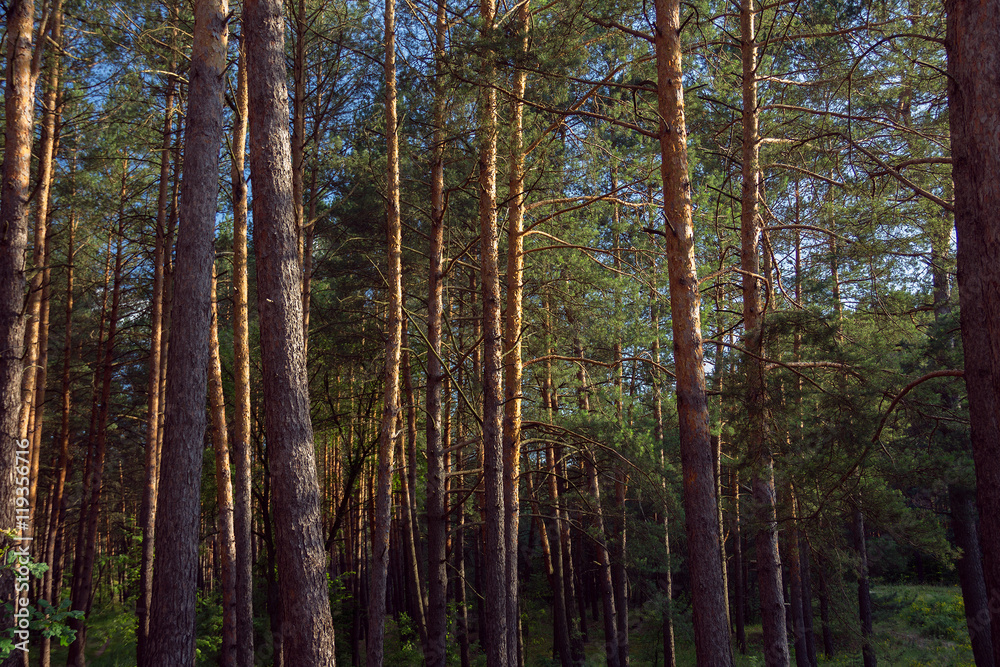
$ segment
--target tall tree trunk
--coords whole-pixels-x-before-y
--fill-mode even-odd
[[[627,488],[627,474],[621,462],[616,462],[614,471],[615,509],[611,523],[616,534],[614,541],[614,556],[611,561],[611,571],[615,602],[616,616],[616,641],[620,664],[624,667],[629,666],[628,609],[628,585],[626,568],[627,538],[626,494]],[[623,428],[625,424],[623,410],[623,371],[621,334],[617,331],[613,349],[613,378],[615,389],[615,414],[617,423]],[[621,271],[620,224],[620,213],[617,203],[613,205],[613,262],[616,271]],[[611,183],[613,191],[617,191],[618,186],[616,169],[612,168]],[[615,311],[620,313],[620,296],[616,290],[614,296]],[[623,449],[623,455],[627,455],[627,450]]]
[[[710,437],[699,308],[700,301],[695,260],[691,199],[683,105],[679,4],[676,0],[655,0],[656,30],[655,42],[660,126],[661,170],[664,199],[664,219],[676,372],[676,386],[692,596],[696,653],[699,666],[729,667],[733,664],[722,570],[714,473]]]
[[[4,94],[5,112],[5,138],[0,190],[0,460],[5,462],[4,473],[0,475],[0,529],[13,530],[28,537],[30,527],[19,520],[15,505],[15,479],[13,462],[24,443],[19,431],[25,324],[24,309],[25,263],[28,229],[28,209],[34,97],[45,31],[43,21],[37,47],[33,50],[34,0],[19,0],[8,5],[5,22],[7,50],[6,85]],[[15,605],[14,573],[5,568],[0,574],[0,602]],[[4,611],[0,616],[3,627],[11,627],[13,618]]]
[[[520,66],[529,49],[530,0],[526,0],[518,6],[514,27],[518,39],[511,99],[511,138],[508,182],[509,186],[508,201],[507,295],[503,347],[504,363],[503,468],[506,568],[508,665],[523,665],[520,631],[518,558],[520,505],[519,490],[521,440],[521,391],[522,379],[521,338],[524,260],[523,251],[524,190],[523,101],[528,72]]]
[[[431,181],[431,226],[429,255],[428,292],[426,418],[428,565],[427,647],[425,657],[428,667],[444,667],[447,650],[447,586],[448,578],[446,566],[446,474],[442,441],[442,414],[441,391],[444,380],[442,350],[444,219],[445,208],[444,179],[445,119],[447,100],[444,82],[447,29],[447,0],[438,0],[434,51],[435,63]],[[464,581],[458,580],[455,585],[464,589]]]
[[[236,98],[236,112],[233,131],[231,176],[234,214],[233,273],[234,412],[232,454],[234,466],[234,529],[236,544],[236,633],[240,640],[237,647],[237,666],[252,667],[254,662],[253,625],[253,586],[252,569],[254,561],[251,532],[252,517],[250,368],[249,339],[247,251],[247,193],[244,162],[248,116],[248,103],[245,35],[240,35]]]
[[[228,27],[228,0],[199,0],[196,4],[186,135],[184,141],[184,166],[180,197],[181,224],[178,235],[172,320],[183,324],[171,333],[168,358],[161,478],[157,501],[156,544],[147,664],[155,666],[190,664],[195,650],[195,615],[202,459],[206,422],[205,411],[210,350],[211,293],[218,186]]]
[[[395,48],[395,0],[386,0],[384,12],[385,28],[385,50],[384,71],[386,88],[385,115],[387,146],[387,209],[388,303],[386,317],[386,345],[383,410],[379,438],[378,468],[369,584],[367,663],[369,667],[380,667],[383,661],[387,574],[389,570],[390,513],[396,424],[400,417],[400,368],[403,324],[402,318],[401,236],[397,115]]]
[[[965,603],[965,614],[976,667],[993,667],[992,638],[986,626],[989,612],[989,607],[983,575],[983,565],[976,530],[975,493],[956,484],[949,484],[948,490],[956,545],[963,551],[956,564]]]
[[[601,506],[600,490],[596,464],[593,452],[585,452],[589,495],[593,506],[597,556],[598,576],[601,596],[605,643],[606,663],[609,667],[617,667],[621,665],[617,632],[617,616],[609,553],[605,541],[605,528]]]
[[[553,591],[554,637],[554,645],[559,655],[563,667],[571,667],[575,662],[571,645],[569,617],[565,592],[565,577],[563,552],[561,536],[561,510],[559,506],[558,477],[558,468],[553,445],[550,441],[546,445],[546,476],[553,515],[554,538],[551,542],[551,586]]]
[[[576,577],[572,549],[572,543],[567,509],[562,505],[563,491],[565,480],[565,462],[561,460],[562,446],[548,442],[546,451],[549,467],[549,491],[554,513],[561,560],[561,570],[567,629],[569,635],[571,656],[574,665],[582,664],[585,658],[584,644],[587,631],[585,616],[580,612],[580,628],[574,627],[574,616],[577,600]],[[558,409],[558,396],[553,380],[551,358],[545,360],[545,370],[542,399],[546,414],[547,422],[551,424]],[[551,357],[555,344],[551,319],[551,304],[549,290],[545,289],[542,294],[542,301],[545,325],[545,357]]]
[[[63,359],[61,386],[61,419],[58,462],[55,471],[55,480],[50,501],[50,514],[47,532],[45,562],[49,566],[43,583],[42,598],[57,606],[62,587],[60,562],[63,556],[63,535],[66,509],[65,485],[70,466],[70,418],[72,403],[71,369],[73,353],[72,336],[76,217],[75,209],[71,209],[67,225],[66,284]],[[40,666],[49,667],[51,659],[51,638],[43,637],[40,653]],[[75,175],[76,157],[74,153],[71,176],[73,192],[75,198]]]
[[[291,164],[284,64],[284,23],[279,0],[249,0],[245,3],[251,159],[260,328],[266,424],[274,498],[278,566],[282,576],[282,595],[284,656],[291,665],[334,665],[334,633],[328,596],[319,492],[311,426],[302,327],[301,272],[298,260],[291,180]]]
[[[50,276],[49,259],[51,252],[48,241],[54,161],[57,150],[60,125],[59,78],[62,22],[62,0],[56,0],[51,16],[51,39],[57,46],[50,59],[45,94],[42,102],[44,118],[42,126],[36,194],[37,200],[35,242],[33,253],[34,274],[29,289],[29,326],[34,331],[29,337],[25,383],[28,387],[23,407],[30,413],[27,424],[28,430],[23,437],[31,437],[31,458],[29,478],[29,516],[35,517],[40,456],[45,392],[48,366],[48,353]]]
[[[162,135],[160,173],[155,234],[153,290],[150,320],[150,343],[147,422],[145,460],[145,480],[139,518],[142,532],[142,549],[140,562],[139,591],[136,607],[138,621],[137,638],[137,664],[141,667],[146,665],[146,644],[149,632],[149,614],[151,609],[157,490],[159,475],[159,463],[160,387],[163,365],[162,351],[165,262],[166,225],[170,192],[170,150],[173,134],[173,107],[175,78],[170,76],[165,97],[165,115]]]
[[[215,456],[216,501],[218,514],[218,533],[216,539],[220,554],[220,584],[222,591],[223,624],[219,659],[220,667],[235,667],[237,655],[236,606],[236,564],[233,497],[225,408],[218,330],[217,279],[213,270],[212,289],[210,351],[209,397],[212,419],[212,439]]]
[[[516,662],[509,659],[514,649],[508,646],[509,639],[516,630],[509,627],[507,611],[514,602],[514,594],[506,585],[507,559],[505,530],[504,461],[502,435],[503,399],[502,366],[502,337],[500,315],[500,289],[498,267],[498,235],[496,189],[497,121],[494,52],[486,47],[480,62],[480,82],[477,137],[479,144],[479,203],[483,345],[483,416],[484,546],[487,556],[483,574],[485,602],[485,627],[481,628],[488,667],[513,666]],[[495,0],[479,0],[483,37],[488,45],[494,36]]]
[[[417,517],[416,486],[417,458],[416,451],[417,429],[417,406],[412,377],[407,323],[403,320],[401,342],[401,365],[407,424],[405,441],[400,437],[399,456],[405,467],[405,475],[400,475],[402,502],[400,509],[402,516],[403,558],[405,565],[406,590],[410,591],[408,603],[408,612],[415,626],[421,641],[421,646],[427,646],[426,611],[426,598],[424,594],[418,551],[420,535]]]
[[[735,468],[731,471],[732,479],[732,530],[733,552],[734,590],[734,617],[737,648],[741,654],[746,654],[747,650],[745,623],[746,615],[747,582],[744,576],[744,553],[742,539],[739,471]]]
[[[834,654],[834,647],[831,620],[830,621],[829,596],[825,559],[820,557],[817,564],[819,568],[820,598],[820,608],[824,650],[824,655],[828,660],[833,658]]]
[[[803,611],[804,601],[801,565],[801,559],[799,551],[799,532],[797,526],[797,520],[794,518],[786,523],[785,540],[786,558],[788,566],[790,595],[790,610],[792,622],[793,642],[795,653],[796,667],[811,667],[806,640],[805,620]],[[789,482],[786,488],[790,511],[795,515],[796,501],[793,487]]]
[[[72,608],[89,615],[93,598],[93,570],[97,553],[98,527],[101,495],[107,440],[107,428],[114,358],[124,263],[125,198],[127,179],[127,160],[123,160],[117,236],[110,312],[108,316],[108,334],[103,347],[102,374],[96,423],[92,418],[91,439],[94,451],[90,467],[89,498],[86,507],[86,516],[80,515],[82,544],[77,546],[77,554],[82,556],[78,571],[74,577]],[[86,640],[85,623],[75,620],[69,625],[77,630],[76,640],[69,647],[68,665],[83,665]]]
[[[872,603],[869,585],[868,564],[865,529],[862,511],[860,506],[856,506],[852,513],[851,530],[854,540],[858,559],[857,582],[857,590],[862,641],[862,654],[864,667],[876,667],[877,662],[872,641],[873,632]]]
[[[660,360],[660,345],[659,326],[660,320],[659,297],[659,289],[656,282],[657,270],[657,263],[654,257],[651,269],[651,279],[652,285],[650,295],[651,318],[653,322],[654,337],[651,347],[651,355],[654,366],[652,370],[654,429],[654,443],[660,447],[660,460],[664,475],[662,485],[664,496],[663,516],[665,559],[663,566],[666,571],[662,577],[661,585],[665,599],[665,605],[662,624],[662,638],[665,667],[675,667],[676,663],[672,604],[673,590],[669,527],[670,508],[667,499],[666,456],[663,448],[664,431],[659,364]]]
[[[971,644],[977,667],[994,667],[992,640],[988,625],[990,611],[983,571],[982,554],[977,533],[977,515],[975,505],[975,487],[960,481],[948,483],[948,490],[953,532],[956,544],[963,552],[956,562],[963,597],[965,613]],[[948,270],[952,224],[949,216],[938,216],[928,221],[928,229],[931,240],[931,267],[935,323],[940,327],[946,327],[947,318],[952,312],[951,291]],[[940,402],[946,410],[958,409],[958,396],[948,388],[939,389]],[[948,338],[940,349],[938,361],[939,368],[947,368],[947,351],[954,347],[954,341]],[[951,428],[945,423],[940,426],[944,440],[961,442],[962,438],[951,438]]]
[[[803,530],[799,532],[799,545],[801,564],[802,586],[802,603],[804,626],[806,637],[806,647],[809,663],[813,667],[818,667],[812,600],[811,557],[811,547],[808,539]]]
[[[87,431],[87,448],[84,463],[75,543],[71,584],[71,600],[79,599],[77,589],[83,584],[82,567],[85,560],[88,509],[91,494],[93,461],[96,449],[96,436],[100,403],[103,368],[99,366],[94,369],[91,382],[91,406],[89,424]],[[99,323],[95,358],[99,364],[104,357],[104,347],[108,343],[105,335],[108,316],[109,289],[112,279],[112,250],[113,232],[109,232],[108,240],[106,244],[105,262]],[[74,628],[83,625],[78,620],[70,620],[69,625]]]
[[[747,369],[747,406],[752,490],[755,503],[757,533],[754,537],[756,548],[765,662],[768,667],[788,666],[790,658],[785,620],[785,611],[776,519],[773,462],[769,443],[770,435],[765,408],[766,392],[763,357],[764,343],[764,316],[760,296],[762,286],[770,277],[760,275],[762,221],[759,215],[759,147],[757,79],[757,47],[755,41],[755,12],[752,0],[740,0],[740,15],[743,81],[742,86],[743,106],[741,232],[741,264],[746,357],[744,363]]]

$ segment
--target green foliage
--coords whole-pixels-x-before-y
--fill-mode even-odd
[[[198,595],[196,614],[196,665],[213,665],[218,663],[218,654],[221,648],[222,636],[223,612],[220,595],[216,593],[204,596]]]
[[[15,617],[15,606],[9,602],[3,604],[4,616],[18,619],[18,627],[55,640],[62,646],[66,646],[75,639],[76,631],[68,627],[68,618],[81,619],[84,612],[77,610],[70,610],[70,600],[63,600],[59,606],[55,607],[45,600],[39,600],[20,609],[20,616]],[[26,585],[30,576],[41,580],[48,569],[48,564],[36,562],[29,557],[19,554],[16,547],[9,540],[17,538],[13,531],[4,531],[3,544],[0,548],[0,568],[10,571],[12,577],[17,577],[17,581]],[[4,630],[0,636],[0,660],[7,659],[24,639],[17,635],[18,628],[11,627]]]

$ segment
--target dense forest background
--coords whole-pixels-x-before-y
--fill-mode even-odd
[[[938,3],[842,0],[813,3],[750,0],[499,2],[301,0],[249,3],[19,0],[7,6],[8,87],[21,71],[34,79],[26,120],[7,88],[5,160],[12,154],[15,121],[28,130],[22,241],[23,283],[11,282],[24,342],[14,397],[3,404],[5,447],[30,458],[29,529],[35,576],[31,577],[31,664],[308,664],[685,665],[768,664],[994,665],[989,604],[977,527],[976,482],[956,274],[956,239],[945,12]],[[215,246],[194,241],[197,214]]]

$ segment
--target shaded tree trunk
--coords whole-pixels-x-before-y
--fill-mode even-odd
[[[284,61],[284,25],[278,0],[247,0],[244,9],[248,76],[251,168],[261,347],[266,428],[274,497],[277,564],[282,577],[281,591],[283,651],[288,664],[323,666],[335,664],[334,636],[326,577],[326,560],[305,363],[302,324],[301,271],[298,256],[291,179],[291,163]]]
[[[71,368],[72,362],[72,330],[74,299],[74,279],[76,216],[75,209],[71,209],[67,225],[66,282],[63,360],[61,383],[61,419],[58,461],[55,471],[55,480],[51,497],[45,561],[49,566],[43,583],[42,598],[56,606],[61,594],[61,563],[63,556],[63,536],[67,503],[65,492],[65,485],[71,462],[70,446],[70,419],[72,404]],[[51,638],[44,637],[40,651],[40,663],[42,667],[49,667],[51,659]],[[71,171],[72,189],[75,197],[75,180]],[[74,173],[76,164],[74,153],[73,166]]]
[[[77,544],[77,556],[80,560],[79,566],[75,565],[72,608],[84,611],[85,617],[89,616],[93,599],[93,570],[97,554],[98,526],[107,439],[107,427],[121,291],[121,285],[124,266],[124,230],[125,224],[124,205],[127,171],[127,159],[122,166],[119,217],[107,338],[102,349],[102,375],[96,419],[91,420],[91,451],[89,486],[85,486],[86,505],[81,499],[80,531],[78,535],[82,536],[82,544]],[[69,646],[68,665],[83,665],[86,640],[85,622],[74,619],[69,626],[77,630],[76,640]]]
[[[947,20],[948,91],[957,238],[957,257],[961,323],[974,462],[976,470],[980,536],[995,664],[1000,664],[1000,604],[992,604],[1000,598],[1000,422],[996,417],[1000,410],[1000,245],[997,241],[1000,230],[1000,191],[996,176],[1000,171],[1000,87],[996,78],[1000,69],[1000,7],[994,2],[972,2],[968,0],[948,0],[945,4]]]
[[[418,546],[420,536],[417,518],[416,485],[416,470],[417,408],[411,372],[408,323],[402,320],[401,353],[401,371],[406,409],[406,439],[399,438],[399,456],[406,471],[399,476],[403,502],[400,507],[402,527],[402,548],[407,596],[407,610],[416,628],[422,647],[427,645],[426,614],[426,602],[419,565]]]
[[[151,611],[157,490],[159,478],[159,456],[160,394],[161,372],[166,369],[162,359],[163,325],[166,228],[170,187],[170,150],[173,132],[174,77],[169,77],[165,100],[165,115],[160,157],[161,157],[153,263],[153,290],[150,320],[150,344],[145,466],[145,480],[139,518],[142,532],[142,550],[140,559],[139,592],[136,607],[138,621],[137,636],[137,664],[141,667],[146,665],[146,647],[149,631],[149,615]]]
[[[222,137],[222,110],[225,86],[228,8],[227,0],[199,0],[195,7],[194,43],[189,77],[190,91],[184,147],[184,167],[180,198],[180,217],[183,221],[178,234],[172,320],[183,324],[172,332],[169,346],[162,458],[161,483],[158,491],[154,572],[147,664],[155,666],[190,664],[195,652],[195,590],[198,556],[201,472],[206,422],[205,412],[211,321],[212,279],[219,171],[219,153]]]
[[[870,593],[868,573],[868,562],[864,521],[861,508],[857,505],[853,510],[851,524],[851,531],[854,541],[858,559],[857,582],[857,590],[859,614],[862,639],[862,654],[864,667],[876,667],[877,663],[872,639],[873,631],[872,602]]]
[[[652,361],[655,365],[652,370],[654,429],[654,444],[660,447],[660,461],[663,474],[662,488],[664,495],[663,518],[665,557],[664,567],[666,571],[662,577],[662,587],[666,604],[663,615],[662,628],[662,639],[665,667],[676,667],[675,638],[673,620],[673,588],[669,528],[670,518],[670,508],[667,499],[666,457],[664,447],[664,431],[659,364],[660,364],[660,346],[659,327],[660,319],[659,294],[656,282],[657,272],[657,262],[655,257],[652,264],[652,284],[650,295],[651,318],[653,322],[654,334],[651,350]]]
[[[785,541],[786,556],[789,576],[790,602],[795,660],[797,667],[811,667],[806,641],[806,634],[803,607],[805,603],[803,592],[801,561],[799,550],[799,538],[796,520],[794,518],[786,524]],[[794,491],[790,483],[785,490],[789,500],[789,507],[793,513],[796,506]]]
[[[956,563],[965,604],[965,614],[975,661],[977,667],[991,667],[995,664],[992,651],[992,638],[988,630],[989,608],[983,574],[982,558],[976,533],[975,493],[956,484],[950,484],[948,490],[956,545],[962,549],[962,554]]]
[[[743,81],[742,86],[743,106],[741,232],[741,254],[742,284],[747,376],[747,419],[750,439],[748,457],[751,468],[751,487],[754,500],[757,531],[754,540],[756,549],[765,663],[770,667],[779,667],[789,664],[790,659],[785,619],[785,611],[776,519],[773,462],[769,443],[770,433],[765,410],[766,392],[763,357],[764,345],[764,315],[760,298],[761,284],[769,280],[769,276],[761,276],[760,264],[762,221],[758,213],[759,185],[759,145],[757,81],[757,47],[755,41],[755,12],[752,0],[740,0],[740,15]]]

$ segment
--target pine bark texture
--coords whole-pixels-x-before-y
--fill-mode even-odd
[[[195,6],[194,40],[189,77],[190,94],[184,143],[184,165],[180,196],[180,223],[177,240],[172,321],[178,324],[172,332],[168,353],[161,481],[158,493],[156,532],[159,538],[155,555],[147,664],[156,667],[171,667],[193,664],[195,649],[195,623],[202,459],[205,435],[212,277],[225,83],[228,2],[224,0],[199,0]]]
[[[664,203],[663,210],[673,334],[678,416],[697,661],[701,667],[728,667],[733,664],[723,583],[714,470],[711,447],[700,319],[700,298],[695,260],[690,178],[688,172],[682,77],[679,6],[677,0],[655,0],[656,26],[655,44],[660,126],[661,168]]]
[[[760,258],[762,229],[763,225],[759,215],[759,145],[757,79],[757,47],[755,41],[755,14],[752,0],[741,0],[740,9],[743,102],[741,232],[741,257],[744,325],[748,390],[746,398],[749,441],[748,457],[751,467],[751,484],[755,507],[757,565],[765,662],[768,667],[783,667],[790,662],[776,520],[773,463],[769,445],[770,435],[765,406],[766,392],[763,357],[764,343],[764,315],[761,302],[761,289],[768,277],[761,277]]]
[[[150,342],[147,423],[145,459],[145,481],[139,519],[143,536],[139,580],[140,589],[136,605],[138,622],[137,635],[137,664],[144,667],[149,630],[149,615],[151,611],[157,490],[159,478],[159,430],[161,410],[159,390],[162,370],[166,369],[162,361],[163,323],[166,227],[170,186],[170,146],[172,141],[174,80],[171,76],[165,97],[165,113],[162,143],[153,262],[153,291],[150,320]]]
[[[524,662],[517,649],[521,645],[520,632],[518,558],[520,508],[519,489],[521,442],[521,390],[523,371],[521,352],[521,333],[523,314],[524,237],[523,230],[525,201],[524,182],[523,116],[527,71],[517,67],[513,74],[510,125],[511,129],[508,183],[507,220],[508,229],[506,306],[503,348],[504,360],[503,471],[506,555],[507,627],[508,664],[517,665]],[[514,26],[518,40],[515,60],[522,60],[527,54],[529,34],[530,0],[525,0],[518,8]]]
[[[503,408],[501,302],[498,262],[497,190],[496,177],[497,145],[497,113],[496,90],[491,86],[496,76],[493,52],[487,48],[480,63],[482,87],[479,92],[478,125],[479,159],[479,203],[483,354],[483,407],[482,440],[484,494],[483,498],[485,566],[483,571],[484,623],[481,633],[489,667],[511,666],[510,653],[507,615],[509,592],[506,586],[505,502],[503,483],[504,464],[502,434]],[[494,0],[480,0],[480,15],[487,44],[493,37],[496,6]]]
[[[448,582],[446,552],[447,527],[446,504],[446,474],[442,438],[442,387],[444,380],[442,351],[444,220],[445,209],[444,192],[444,154],[446,135],[444,127],[447,101],[444,82],[447,29],[447,0],[438,0],[434,44],[435,68],[433,114],[433,147],[431,173],[431,223],[428,282],[427,358],[426,417],[428,590],[426,663],[430,667],[444,667],[447,653],[447,586]]]
[[[948,489],[955,543],[962,551],[961,557],[957,560],[956,565],[965,603],[965,614],[976,667],[993,667],[995,663],[992,651],[992,639],[989,629],[989,606],[983,574],[982,556],[976,532],[977,519],[974,493],[956,484],[950,484]]]
[[[217,277],[213,274],[212,285],[210,352],[209,398],[212,420],[212,440],[215,457],[216,504],[218,513],[216,542],[219,547],[223,620],[219,661],[220,667],[235,667],[237,654],[236,609],[236,564],[232,483],[220,352],[219,347],[217,294]]]
[[[298,255],[291,181],[292,173],[284,51],[284,23],[279,0],[248,0],[244,7],[249,99],[250,151],[258,293],[266,431],[274,509],[278,569],[282,580],[281,591],[283,657],[288,664],[323,667],[335,664],[333,629],[326,578],[326,557],[322,532],[320,498],[310,417],[302,325],[301,274]]]
[[[15,460],[19,442],[19,418],[21,407],[22,357],[25,328],[24,308],[25,278],[25,255],[28,232],[28,205],[35,83],[38,77],[33,67],[34,0],[16,0],[7,7],[5,24],[7,49],[5,104],[5,143],[0,188],[0,463],[0,530],[19,530],[15,510]],[[5,569],[0,576],[0,603],[14,603],[13,574]],[[6,627],[10,627],[11,617],[4,613],[0,617]]]
[[[995,663],[1000,664],[1000,245],[1000,179],[1000,52],[1000,2],[945,1],[947,20],[948,91],[955,207],[960,313],[965,362],[965,378],[968,395],[980,522],[979,527]]]
[[[388,301],[386,317],[386,347],[383,407],[379,437],[377,484],[371,543],[372,548],[369,584],[367,663],[370,667],[379,667],[383,663],[387,576],[389,571],[392,484],[396,426],[401,414],[400,401],[400,369],[403,325],[402,310],[401,224],[399,206],[399,161],[396,104],[395,33],[395,0],[386,0],[384,13],[385,27],[385,53],[384,70],[386,87],[385,116],[387,147],[387,163],[386,224],[388,265]]]
[[[248,101],[245,35],[240,35],[236,98],[236,115],[233,131],[231,174],[234,218],[233,275],[234,409],[232,455],[234,466],[233,490],[234,500],[234,529],[236,544],[236,632],[240,639],[237,649],[237,666],[252,667],[254,661],[252,580],[253,552],[252,535],[251,426],[249,327],[247,253],[248,211],[247,190],[245,178],[245,158],[248,117]]]

